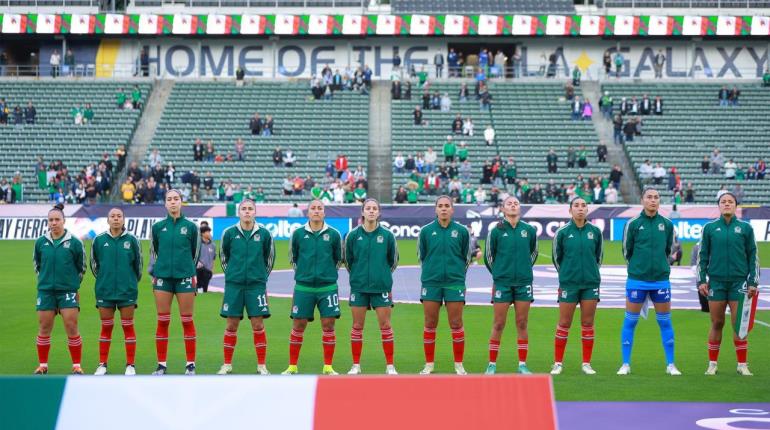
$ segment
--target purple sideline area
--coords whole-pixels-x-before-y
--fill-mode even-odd
[[[743,430],[770,429],[770,403],[703,403],[671,402],[556,402],[559,430],[640,430],[644,429],[667,430],[709,429],[718,430]],[[637,419],[642,416],[646,419]]]
[[[601,297],[600,308],[625,308],[625,292],[626,266],[602,266],[601,270],[602,276]],[[671,277],[672,289],[672,306],[676,309],[700,309],[695,286],[695,277],[690,267],[672,267]],[[420,268],[416,266],[400,266],[394,274],[393,298],[396,303],[419,303],[420,293]],[[557,289],[558,281],[557,274],[552,266],[537,265],[534,269],[534,306],[545,307],[557,307]],[[473,265],[468,269],[466,297],[467,303],[473,305],[490,305],[492,278],[484,265]],[[291,297],[293,289],[293,270],[275,270],[270,276],[267,287],[269,295],[280,297]],[[341,299],[348,299],[349,293],[348,272],[342,268],[339,272],[339,294]],[[224,275],[215,275],[210,284],[210,291],[222,292],[224,285]],[[760,294],[757,308],[770,311],[770,294]],[[762,269],[760,280],[770,280],[770,269]]]

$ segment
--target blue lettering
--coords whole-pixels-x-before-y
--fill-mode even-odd
[[[304,51],[300,48],[296,46],[287,46],[279,49],[278,54],[278,73],[284,76],[291,77],[295,77],[301,75],[304,71],[306,61]],[[296,68],[292,71],[289,71],[284,64],[284,56],[289,52],[293,52],[297,54],[298,59]]]
[[[174,76],[187,76],[191,74],[195,67],[195,55],[192,49],[186,46],[176,45],[169,48],[166,52],[165,59],[166,69],[168,73]],[[187,62],[186,67],[181,71],[176,69],[173,64],[173,60],[174,54],[179,51],[185,54]]]
[[[757,55],[753,47],[747,47],[747,50],[756,64],[756,73],[755,77],[759,77],[763,76],[765,66],[764,66],[768,59],[768,52],[766,48],[763,55],[760,57]]]
[[[233,46],[225,46],[222,50],[222,52],[216,65],[214,61],[213,55],[209,46],[201,46],[201,55],[200,68],[199,72],[201,76],[207,76],[207,65],[211,68],[213,75],[218,77],[223,75],[222,72],[226,61],[227,63],[227,69],[226,76],[231,76],[234,74],[233,65]]]
[[[654,64],[654,55],[652,49],[649,47],[645,47],[643,51],[640,58],[637,66],[634,72],[634,77],[640,77],[641,73],[647,71],[652,71],[652,64]],[[650,65],[645,64],[649,61]]]
[[[721,78],[726,74],[728,70],[732,71],[733,75],[736,77],[740,77],[742,76],[739,70],[734,63],[735,58],[739,55],[742,48],[740,47],[735,48],[731,54],[727,54],[724,48],[718,46],[717,50],[720,54],[724,60],[724,64],[722,68],[719,72],[717,76]]]
[[[687,77],[687,72],[685,71],[677,72],[673,71],[673,57],[674,59],[673,50],[671,47],[666,47],[666,76],[671,77]]]
[[[311,75],[317,74],[317,69],[319,64],[334,64],[334,59],[327,59],[319,58],[319,54],[322,52],[335,52],[334,46],[320,46],[311,50]]]
[[[263,72],[260,70],[250,70],[248,66],[250,64],[260,65],[264,63],[262,58],[248,58],[247,55],[251,52],[255,51],[260,52],[263,50],[263,46],[245,46],[241,51],[239,55],[238,63],[240,67],[242,67],[246,76],[263,76]]]
[[[690,72],[690,77],[694,76],[694,73],[697,67],[700,67],[703,71],[705,76],[709,78],[713,78],[713,72],[702,48],[698,47],[694,51],[694,57],[693,64],[692,68]],[[700,60],[700,66],[695,64]]]

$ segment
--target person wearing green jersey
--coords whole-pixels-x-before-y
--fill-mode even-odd
[[[737,200],[731,192],[725,192],[718,199],[718,205],[721,216],[705,225],[703,229],[700,251],[698,256],[697,273],[700,293],[708,297],[711,320],[711,327],[708,337],[708,346],[709,362],[705,375],[717,375],[717,363],[725,319],[726,307],[730,308],[732,324],[735,326],[737,316],[742,315],[738,305],[741,298],[756,298],[758,289],[760,269],[753,227],[749,222],[738,219],[736,214]],[[733,336],[737,359],[737,373],[744,376],[752,376],[747,364],[748,342],[746,338],[741,339],[734,329]]]
[[[518,366],[518,373],[531,374],[526,364],[528,348],[528,332],[527,327],[530,304],[534,301],[532,284],[533,280],[533,266],[538,256],[537,229],[521,219],[521,211],[519,199],[512,195],[503,200],[502,211],[505,217],[494,227],[489,229],[485,244],[484,261],[493,278],[493,324],[489,342],[489,364],[484,374],[495,374],[497,358],[503,332],[506,324],[508,310],[513,304],[515,312],[517,334]]]
[[[308,222],[302,227],[295,230],[291,235],[289,247],[289,260],[294,268],[294,277],[295,283],[290,316],[293,320],[290,338],[289,357],[289,366],[282,374],[298,374],[297,364],[307,323],[314,320],[315,307],[318,307],[321,319],[324,362],[322,373],[326,375],[338,375],[332,365],[336,342],[335,322],[340,316],[338,289],[338,270],[344,259],[341,235],[337,230],[325,223],[324,202],[314,198],[307,208]]]
[[[101,326],[99,341],[99,364],[94,375],[107,375],[107,365],[114,324],[115,309],[119,309],[121,325],[124,333],[126,355],[125,375],[136,375],[135,364],[136,337],[134,327],[134,312],[137,305],[138,283],[141,279],[143,263],[140,243],[134,235],[126,231],[124,211],[117,206],[108,212],[109,229],[96,237],[92,243],[90,255],[90,267],[95,279],[96,306],[99,311]]]
[[[264,227],[255,222],[256,205],[253,200],[245,199],[238,206],[239,222],[223,231],[220,246],[220,261],[225,277],[225,290],[220,315],[227,320],[224,336],[224,363],[217,374],[222,375],[233,373],[232,359],[237,340],[237,331],[245,309],[251,323],[254,345],[257,357],[257,373],[261,375],[269,375],[266,365],[266,355],[267,343],[265,331],[264,320],[270,317],[266,287],[268,278],[275,262],[275,246],[270,232]]]
[[[398,265],[398,253],[396,239],[388,229],[379,224],[380,212],[380,204],[376,199],[367,198],[362,207],[362,217],[363,223],[351,231],[345,238],[345,263],[349,273],[351,292],[349,301],[353,319],[351,334],[351,345],[353,364],[348,374],[361,374],[360,359],[363,342],[363,332],[367,309],[374,309],[379,323],[383,349],[386,360],[386,374],[393,375],[397,374],[393,361],[393,333],[391,324],[392,292],[392,273]]]
[[[81,366],[82,348],[82,340],[78,328],[79,304],[79,290],[86,267],[85,251],[82,242],[65,228],[65,219],[62,204],[58,204],[48,212],[47,218],[49,232],[37,239],[34,245],[33,258],[34,267],[37,277],[37,293],[36,310],[38,314],[39,326],[36,342],[39,364],[34,373],[43,375],[48,373],[48,359],[50,348],[50,339],[56,315],[61,314],[68,339],[67,343],[72,362],[72,374],[84,374]]]
[[[552,261],[558,273],[559,287],[558,291],[559,317],[554,343],[554,362],[550,374],[555,375],[561,374],[563,369],[563,359],[569,332],[578,302],[581,309],[582,371],[585,375],[595,375],[591,362],[594,340],[594,319],[597,305],[599,301],[599,290],[601,281],[600,268],[603,256],[603,243],[602,230],[587,221],[588,209],[586,200],[581,197],[576,197],[571,200],[569,208],[571,220],[557,231],[552,243]]]
[[[176,189],[171,189],[166,193],[165,202],[168,217],[152,225],[150,249],[151,257],[148,271],[151,276],[158,317],[156,336],[156,347],[158,366],[152,375],[165,375],[167,370],[168,329],[170,322],[171,303],[176,296],[183,328],[186,359],[185,375],[195,375],[196,333],[193,317],[194,302],[196,290],[196,266],[200,254],[201,240],[198,226],[182,215],[182,193]]]
[[[452,199],[448,196],[442,195],[435,202],[436,220],[422,227],[418,237],[418,259],[421,264],[421,299],[424,311],[424,321],[423,344],[426,363],[420,374],[430,374],[434,372],[435,339],[441,305],[445,303],[452,336],[455,374],[466,375],[463,363],[464,347],[465,343],[463,321],[463,307],[465,303],[466,273],[472,258],[470,235],[466,227],[452,220],[454,211]]]

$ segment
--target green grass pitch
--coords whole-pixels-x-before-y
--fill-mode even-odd
[[[615,372],[620,364],[620,331],[623,315],[622,309],[600,309],[597,315],[593,364],[599,375],[588,377],[580,372],[580,341],[577,315],[570,335],[563,374],[553,379],[557,400],[648,401],[770,401],[770,328],[758,324],[750,336],[749,362],[755,377],[748,378],[735,375],[735,356],[729,331],[726,327],[720,360],[720,374],[713,378],[703,376],[707,362],[706,343],[709,320],[707,315],[696,311],[674,311],[673,320],[676,333],[676,361],[684,376],[676,378],[664,375],[664,357],[655,320],[642,321],[637,328],[633,359],[633,374],[628,377],[615,376]],[[31,261],[33,241],[1,241],[0,246],[0,271],[3,277],[0,305],[0,375],[30,375],[36,365],[35,339],[37,322],[34,310],[35,282]],[[222,295],[209,293],[196,298],[195,318],[198,340],[198,373],[213,374],[221,364],[224,321],[217,315]],[[421,306],[401,304],[394,307],[393,322],[396,344],[396,368],[403,374],[415,374],[423,366]],[[140,285],[139,307],[136,314],[137,348],[137,372],[149,374],[155,367],[155,310],[149,280],[146,275]],[[557,320],[557,309],[534,307],[530,314],[530,347],[528,363],[536,373],[546,373],[552,364],[554,328]],[[492,320],[491,308],[486,306],[467,306],[465,313],[466,343],[465,369],[473,373],[482,373],[487,363],[487,342]],[[270,303],[273,317],[266,321],[268,337],[268,368],[275,374],[285,369],[288,358],[289,313],[290,299],[273,298]],[[84,370],[92,373],[98,360],[99,316],[94,308],[93,279],[89,271],[82,284],[80,328],[84,340],[83,355]],[[383,373],[385,365],[374,314],[370,313],[366,324],[362,367],[365,373]],[[322,365],[320,324],[311,323],[306,334],[299,365],[301,373],[320,373]],[[234,361],[234,372],[240,374],[255,373],[256,362],[249,326],[245,321],[241,326]],[[340,373],[346,372],[351,364],[349,341],[350,316],[345,304],[342,317],[338,322],[335,367]],[[175,309],[172,314],[168,363],[170,373],[182,374],[184,363],[181,323]],[[69,373],[69,358],[61,322],[58,318],[52,340],[50,371],[54,374]],[[443,313],[437,338],[437,372],[452,372],[451,339]],[[514,331],[510,318],[497,364],[500,372],[513,372],[517,363]],[[114,330],[110,364],[111,372],[122,373],[124,362],[123,336],[119,323]],[[399,241],[401,265],[417,264],[414,241]],[[605,242],[605,264],[623,264],[619,242]],[[276,269],[288,269],[286,242],[278,242]],[[550,241],[541,241],[539,264],[550,264]],[[760,245],[760,261],[770,261],[770,243]],[[756,317],[770,323],[770,312],[764,310]],[[690,245],[685,244],[685,255],[688,262]]]

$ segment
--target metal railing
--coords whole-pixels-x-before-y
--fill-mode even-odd
[[[7,7],[60,7],[64,8],[69,7],[99,7],[102,1],[98,0],[1,0],[0,5]]]
[[[257,7],[271,8],[292,7],[300,8],[317,7],[354,7],[362,9],[368,5],[368,1],[362,0],[131,0],[131,6],[136,7],[153,7],[179,5],[190,7],[244,7],[248,8]]]
[[[770,8],[770,1],[766,0],[597,0],[597,6],[604,9],[611,8],[685,8],[708,9],[743,9]]]

